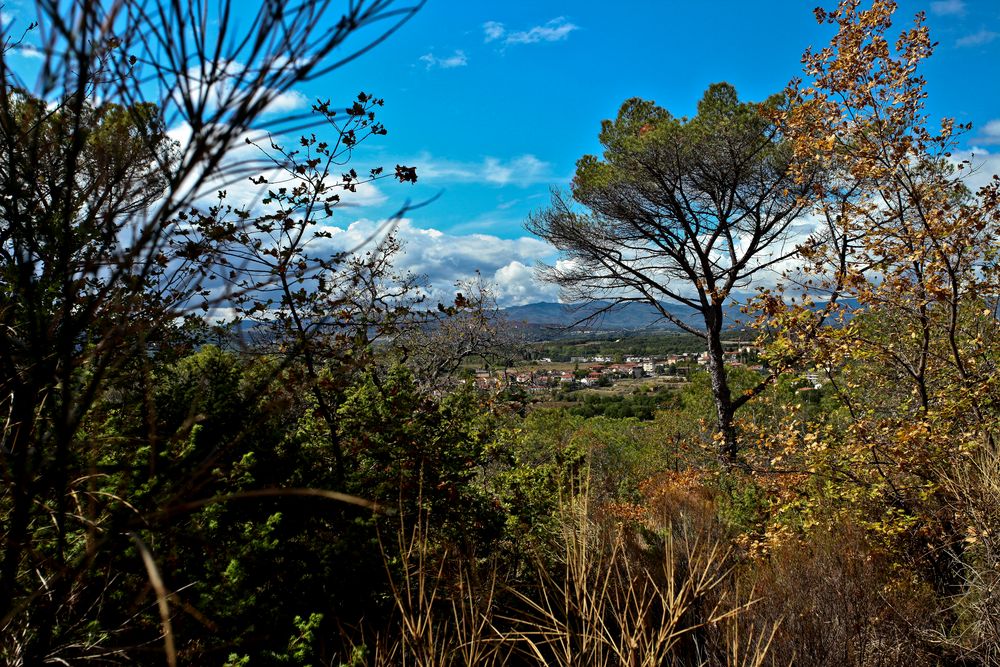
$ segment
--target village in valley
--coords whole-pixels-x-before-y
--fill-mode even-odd
[[[501,387],[514,388],[532,395],[548,395],[586,389],[616,393],[643,388],[660,388],[679,387],[689,382],[692,374],[705,370],[709,362],[708,352],[687,352],[644,355],[600,352],[588,355],[562,356],[532,356],[506,368],[480,368],[474,371],[473,380],[478,388],[486,390]],[[763,374],[768,372],[759,360],[761,348],[749,341],[728,340],[724,342],[726,366],[732,368],[743,368]],[[812,383],[818,383],[818,377],[809,373]]]

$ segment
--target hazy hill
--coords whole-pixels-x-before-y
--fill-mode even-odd
[[[550,302],[540,302],[503,309],[504,314],[513,321],[546,328],[563,328],[585,319],[607,306],[608,302],[597,302],[590,304],[565,304]],[[651,304],[639,303],[628,303],[614,308],[590,320],[578,325],[576,329],[599,330],[678,329],[677,325],[663,317]],[[678,304],[664,304],[664,308],[682,321],[699,327],[703,326],[700,314],[693,310]],[[725,308],[729,326],[734,326],[748,319],[739,310],[738,306],[734,304]]]

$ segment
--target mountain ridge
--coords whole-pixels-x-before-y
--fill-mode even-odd
[[[604,301],[570,304],[543,301],[504,308],[500,311],[511,321],[536,326],[567,328],[579,323],[579,327],[591,330],[619,330],[648,329],[681,330],[678,325],[666,318],[650,303],[633,302],[617,305]],[[680,304],[659,302],[665,310],[684,323],[700,328],[704,326],[700,312]],[[724,313],[728,327],[737,327],[749,320],[740,310],[740,305],[733,303],[724,307]],[[607,312],[594,316],[609,305]]]

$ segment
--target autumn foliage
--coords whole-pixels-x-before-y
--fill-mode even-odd
[[[575,295],[652,303],[670,318],[660,296],[691,306],[703,322],[684,325],[709,353],[708,372],[567,407],[516,390],[506,375],[474,381],[476,368],[504,369],[521,359],[522,342],[481,277],[458,285],[451,303],[430,304],[423,280],[395,267],[405,249],[389,221],[361,247],[332,245],[344,199],[375,180],[415,183],[418,167],[351,167],[358,145],[384,136],[380,99],[367,93],[314,104],[305,135],[263,134],[238,145],[257,158],[232,161],[233,138],[255,128],[270,101],[319,67],[330,51],[358,29],[389,18],[388,33],[417,9],[376,1],[349,3],[349,15],[315,35],[325,2],[258,15],[246,42],[256,60],[239,70],[236,57],[206,63],[202,76],[228,96],[215,107],[174,60],[158,61],[148,38],[160,29],[163,49],[207,49],[206,27],[187,25],[185,3],[163,3],[163,23],[148,27],[147,3],[70,3],[71,20],[60,20],[61,4],[41,3],[54,24],[45,89],[31,94],[7,65],[13,37],[0,49],[0,481],[0,660],[6,664],[409,665],[994,665],[1000,660],[1000,178],[972,190],[967,177],[977,165],[957,159],[965,125],[927,118],[921,66],[935,48],[922,14],[900,30],[894,2],[849,0],[815,14],[834,34],[829,45],[804,54],[802,77],[762,104],[740,102],[729,84],[712,85],[693,119],[677,119],[649,101],[630,99],[600,133],[605,155],[580,160],[571,201],[558,197],[528,224],[572,256],[546,273]],[[734,364],[723,348],[727,300],[780,264],[781,280],[745,304],[761,365]],[[225,187],[247,180],[261,193],[251,205],[232,200]],[[141,68],[169,90],[156,102],[142,101]],[[177,143],[167,132],[171,110],[192,129],[190,143]]]

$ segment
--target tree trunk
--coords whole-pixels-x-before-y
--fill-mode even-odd
[[[721,339],[723,317],[721,305],[712,305],[705,315],[708,349],[708,366],[711,382],[713,398],[716,407],[717,419],[717,427],[721,437],[718,454],[720,462],[727,468],[736,464],[738,448],[735,428],[733,423],[735,410],[732,403],[731,391],[727,381],[724,363],[724,352]]]

